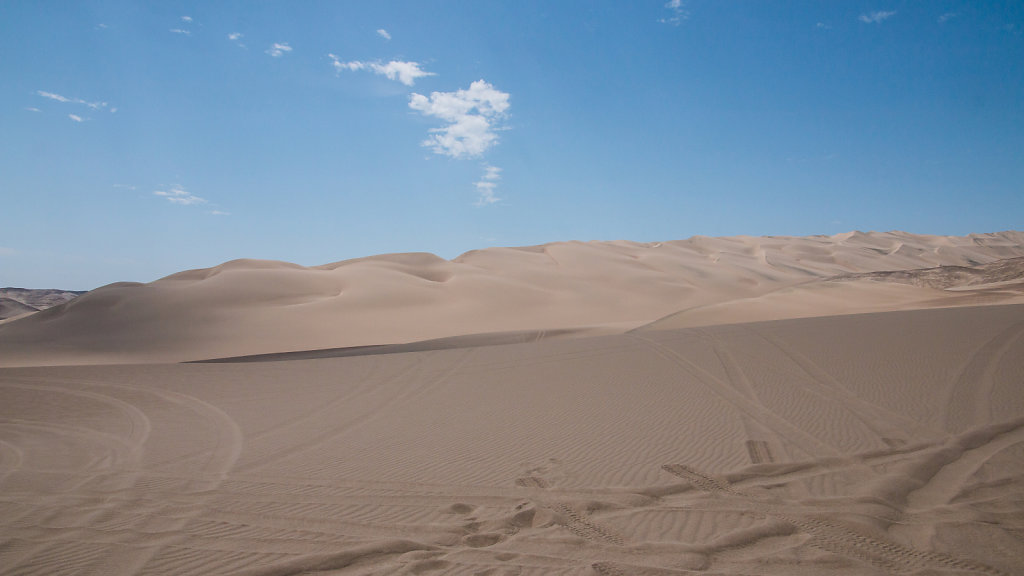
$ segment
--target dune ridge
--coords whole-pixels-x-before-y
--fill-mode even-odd
[[[209,269],[184,271],[146,284],[118,283],[100,288],[67,303],[0,325],[0,365],[128,363],[179,361],[345,347],[406,343],[471,334],[570,330],[576,335],[620,332],[646,325],[665,328],[918,307],[1014,302],[1022,299],[1020,286],[957,287],[954,291],[933,282],[899,283],[896,276],[871,274],[942,266],[966,269],[1024,256],[1024,232],[1005,232],[958,237],[917,235],[901,232],[853,232],[829,237],[700,237],[668,242],[565,242],[518,248],[493,248],[468,252],[450,261],[425,253],[379,255],[312,267],[266,260],[234,260]]]

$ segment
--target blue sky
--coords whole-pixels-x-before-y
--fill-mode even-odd
[[[243,257],[277,259],[311,265],[385,252],[428,251],[450,258],[470,249],[568,240],[667,240],[699,235],[831,234],[854,229],[949,234],[1021,229],[1024,208],[1024,2],[895,1],[480,1],[455,2],[0,2],[0,207],[0,285],[89,289],[114,281],[149,281],[171,273]]]

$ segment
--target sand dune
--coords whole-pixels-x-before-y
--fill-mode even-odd
[[[429,254],[383,255],[310,268],[279,262],[244,260],[173,275],[148,284],[115,283],[62,305],[0,323],[0,574],[39,575],[555,574],[587,576],[715,574],[1012,575],[1024,571],[1024,232],[956,237],[868,233],[806,238],[700,238],[664,243],[565,243],[469,252],[450,262]]]
[[[278,576],[296,574],[950,574],[1020,574],[1024,565],[1024,394],[1024,305],[995,305],[786,320],[480,346],[456,339],[427,350],[288,361],[0,368],[0,565],[4,574],[225,574]],[[278,273],[280,266],[246,267],[245,274]],[[404,274],[391,263],[368,262],[390,274]]]
[[[358,259],[309,268],[283,262],[237,260],[209,269],[186,271],[147,284],[119,283],[100,288],[66,304],[0,325],[0,366],[179,361],[331,348],[402,343],[480,333],[573,330],[576,335],[621,332],[670,316],[658,328],[933,306],[1014,302],[1021,292],[1005,288],[967,294],[923,283],[900,285],[891,278],[856,274],[947,266],[971,267],[1024,256],[1024,232],[948,237],[856,232],[829,237],[696,237],[680,241],[643,244],[628,242],[570,242],[523,248],[496,248],[470,252],[450,261],[428,254],[392,254]]]
[[[30,289],[8,287],[0,289],[0,321],[59,305],[69,301],[84,293],[80,292],[52,289]]]

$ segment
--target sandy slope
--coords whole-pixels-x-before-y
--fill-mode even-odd
[[[272,362],[0,368],[0,572],[7,574],[224,574],[281,576],[296,574],[949,574],[1021,574],[1024,568],[1024,305],[994,305],[677,329],[506,345]]]
[[[694,238],[680,241],[646,244],[626,242],[558,243],[526,248],[498,248],[469,252],[449,262],[429,254],[382,255],[309,268],[281,262],[237,260],[210,269],[186,271],[148,284],[117,283],[94,291],[64,305],[0,325],[0,365],[14,365],[174,361],[338,347],[399,343],[477,333],[579,329],[573,334],[621,332],[666,317],[664,328],[779,318],[948,305],[1024,301],[1019,290],[993,290],[981,296],[931,286],[903,284],[879,277],[850,277],[856,273],[926,268],[940,265],[970,267],[1024,255],[1024,232],[949,237],[857,232],[830,237]],[[827,281],[841,274],[844,281]]]

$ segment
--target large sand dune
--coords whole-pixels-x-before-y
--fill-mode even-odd
[[[357,259],[310,268],[282,262],[239,260],[208,269],[182,272],[148,284],[121,283],[100,288],[66,304],[0,325],[0,365],[64,364],[173,361],[339,347],[402,343],[476,333],[573,329],[575,334],[620,332],[669,316],[667,327],[935,306],[1024,301],[1018,289],[955,291],[928,283],[908,284],[877,276],[854,277],[850,274],[947,266],[971,267],[1024,256],[1024,232],[948,237],[859,232],[827,237],[763,237],[705,238],[649,244],[625,242],[558,243],[526,248],[496,248],[470,252],[450,261],[428,254],[396,254]]]
[[[5,574],[227,574],[250,575],[335,574],[1020,574],[1024,568],[1024,305],[1003,305],[802,319],[481,347],[272,362],[9,368],[0,370],[0,568]]]
[[[573,243],[471,252],[449,262],[427,254],[386,255],[312,268],[277,262],[239,261],[174,275],[152,283],[111,285],[59,306],[0,324],[0,575],[208,575],[434,574],[547,575],[817,574],[1014,575],[1024,569],[1024,233],[1011,232],[959,238],[871,233],[808,238],[701,238],[657,244]]]

